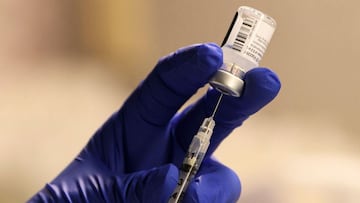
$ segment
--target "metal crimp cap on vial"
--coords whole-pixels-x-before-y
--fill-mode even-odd
[[[236,97],[240,96],[244,85],[244,81],[240,78],[243,78],[245,74],[245,71],[241,68],[235,64],[228,63],[224,63],[223,66],[214,76],[209,82],[213,87],[224,94]]]

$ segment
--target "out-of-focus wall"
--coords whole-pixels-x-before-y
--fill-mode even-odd
[[[360,72],[356,64],[356,58],[360,50],[360,28],[357,24],[360,14],[357,10],[360,3],[354,0],[343,2],[332,0],[304,1],[287,0],[270,1],[236,0],[224,1],[206,0],[192,1],[138,0],[134,1],[98,0],[90,1],[0,0],[0,139],[0,202],[23,202],[60,172],[79,151],[91,135],[112,112],[117,109],[135,86],[152,68],[158,58],[180,47],[195,43],[210,42],[221,43],[237,7],[241,5],[253,6],[277,19],[278,28],[261,64],[270,67],[280,75],[283,86],[278,98],[258,114],[247,121],[224,142],[216,153],[219,159],[234,169],[242,179],[243,190],[240,202],[344,202],[348,203],[359,202],[360,141],[358,120],[360,96],[358,89],[357,78]]]
[[[78,0],[76,2],[78,8],[80,25],[80,36],[79,41],[81,44],[80,49],[85,53],[101,59],[105,61],[116,75],[120,75],[123,84],[128,84],[132,87],[137,84],[152,67],[156,63],[156,59],[159,55],[159,51],[160,47],[156,37],[158,27],[154,27],[155,22],[154,15],[154,11],[151,6],[152,2],[146,1],[133,1],[101,0],[86,2]]]
[[[76,35],[74,31],[77,26],[77,21],[74,7],[72,1],[67,0],[61,1],[33,0],[18,0],[14,1],[10,0],[0,0],[0,40],[1,44],[0,51],[0,58],[2,62],[5,60],[14,60],[18,62],[19,58],[33,60],[40,56],[69,51],[75,47],[76,47]]]

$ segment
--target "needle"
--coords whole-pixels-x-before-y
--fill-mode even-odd
[[[216,105],[211,116],[211,118],[214,118],[216,112],[222,99],[223,95],[222,92],[219,97]]]

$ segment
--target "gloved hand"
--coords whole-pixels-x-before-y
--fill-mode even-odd
[[[201,87],[205,85],[216,72],[223,62],[221,49],[215,44],[201,44],[181,49],[174,53],[161,59],[149,75],[129,97],[119,111],[115,112],[94,135],[85,147],[67,168],[55,179],[29,200],[29,202],[148,202],[167,202],[177,183],[178,177],[178,169],[183,159],[191,141],[205,117],[209,117],[219,96],[219,92],[211,88],[201,99],[181,112],[177,114],[178,109]],[[243,95],[239,98],[224,96],[215,117],[216,124],[208,152],[200,169],[195,179],[189,186],[184,198],[184,202],[235,202],[240,196],[240,181],[234,172],[211,157],[214,151],[225,137],[235,128],[241,125],[243,121],[267,104],[276,96],[280,88],[280,83],[276,75],[267,68],[257,68],[248,72],[245,76],[245,85]]]

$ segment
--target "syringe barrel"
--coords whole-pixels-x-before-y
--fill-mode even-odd
[[[202,161],[204,158],[210,143],[210,140],[215,124],[214,120],[210,117],[205,119],[204,120],[197,133],[193,138],[186,155],[180,168],[178,184],[170,198],[168,203],[177,203],[181,201],[186,190],[189,184],[192,180],[196,174],[201,165]]]

